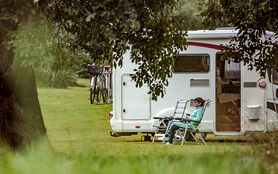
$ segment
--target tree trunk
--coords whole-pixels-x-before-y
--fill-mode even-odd
[[[3,43],[7,38],[7,34],[12,28],[8,25],[3,25],[3,21],[0,21],[0,41],[0,139],[1,143],[7,144],[10,148],[17,149],[22,148],[46,135],[46,131],[43,120],[39,103],[37,91],[36,87],[35,76],[32,68],[28,67],[23,67],[19,65],[13,63],[13,53],[4,46]]]

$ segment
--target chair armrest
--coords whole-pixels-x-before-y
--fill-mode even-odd
[[[153,125],[153,127],[155,127],[159,129],[166,129],[168,127],[164,126],[157,126]]]
[[[200,123],[200,121],[198,121],[187,119],[181,119],[181,121],[189,121],[193,122]]]
[[[174,118],[171,116],[169,117],[153,117],[153,119],[161,119],[164,120],[162,119],[167,120],[172,120]]]
[[[164,119],[164,117],[153,117],[153,119]]]

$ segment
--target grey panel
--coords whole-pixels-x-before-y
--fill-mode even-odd
[[[203,86],[208,87],[209,87],[209,79],[190,79],[190,86],[198,86],[205,87]]]
[[[257,86],[257,82],[244,82],[244,87],[256,87]]]

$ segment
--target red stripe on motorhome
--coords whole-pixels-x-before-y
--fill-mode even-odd
[[[222,50],[222,46],[218,45],[205,43],[193,42],[188,42],[188,45],[192,46],[196,46],[209,48],[218,50]]]

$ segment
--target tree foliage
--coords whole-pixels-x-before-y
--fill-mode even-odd
[[[278,27],[278,5],[276,0],[249,0],[234,1],[236,0],[224,1],[211,0],[212,5],[205,9],[202,14],[208,19],[208,24],[212,26],[219,22],[214,21],[221,21],[224,17],[227,25],[235,26],[238,31],[237,36],[232,39],[229,45],[226,45],[229,49],[223,58],[228,59],[235,61],[242,61],[250,70],[254,69],[259,72],[262,76],[265,76],[266,72],[271,73],[273,68],[278,65],[278,45],[277,41]],[[213,12],[221,14],[222,18],[215,18],[214,14]],[[219,8],[208,8],[212,6],[215,7],[217,6]]]
[[[34,18],[29,18],[27,21],[20,25],[16,31],[10,33],[11,39],[8,43],[9,48],[11,48],[15,54],[15,63],[18,63],[24,66],[28,66],[33,68],[36,74],[36,78],[39,84],[46,86],[61,88],[66,87],[74,82],[76,78],[76,71],[78,70],[79,64],[84,58],[80,56],[67,47],[65,43],[67,39],[63,32],[59,32],[59,36],[53,35],[52,31],[56,29],[49,26],[46,20],[42,16],[38,19]]]
[[[0,15],[1,13],[0,19],[1,21],[5,20],[6,21],[13,22],[14,24],[15,25],[19,23],[20,21],[24,19],[23,17],[30,13],[35,13],[35,5],[32,0],[25,0],[27,1],[21,0],[18,1],[14,0],[9,0],[11,1],[5,0],[0,0]]]
[[[70,49],[61,46],[57,37],[52,34],[52,30],[45,19],[43,12],[47,5],[47,1],[40,0],[38,4],[31,0],[22,1],[24,0],[17,1],[13,0],[9,1],[5,0],[0,0],[0,15],[1,29],[6,31],[8,37],[5,41],[5,45],[15,54],[9,59],[14,59],[13,63],[17,63],[26,67],[31,67],[35,70],[37,81],[41,84],[54,87],[65,87],[74,81],[76,77],[75,72],[77,71],[78,57],[73,54]],[[62,35],[59,38],[66,40]],[[6,28],[6,30],[4,26],[10,26]]]
[[[200,3],[200,0],[180,0],[178,3],[177,8],[174,12],[174,15],[177,16],[181,17],[183,20],[183,26],[185,26],[184,30],[196,30],[205,29],[203,23],[202,24],[203,18],[200,13],[204,8],[203,3]]]
[[[227,21],[227,17],[225,11],[225,9],[223,8],[221,3],[220,0],[199,0],[199,4],[202,8],[203,7],[200,12],[200,16],[202,16],[202,23],[205,30],[205,28],[209,29],[213,29],[213,31],[216,27],[227,26],[229,25]]]
[[[60,0],[56,0],[51,3],[49,9],[49,18],[59,26],[75,37],[69,42],[74,49],[80,48],[86,51],[93,58],[94,62],[108,61],[110,64],[122,66],[123,60],[123,54],[130,50],[132,62],[138,64],[138,68],[134,69],[134,73],[131,78],[136,81],[136,86],[141,87],[144,83],[148,85],[153,99],[160,95],[163,97],[165,86],[169,82],[167,78],[172,76],[171,67],[174,62],[174,56],[178,54],[178,50],[184,50],[186,47],[186,33],[181,25],[181,18],[172,16],[173,12],[177,4],[177,0],[166,0],[162,1],[158,0],[93,0],[70,0],[66,1]]]
[[[14,63],[14,55],[12,51],[7,49],[7,45],[3,44],[11,39],[9,33],[17,30],[19,25],[25,21],[31,15],[40,14],[39,7],[31,0],[0,0],[0,104],[0,142],[14,149],[18,149],[23,147],[28,144],[31,144],[42,137],[46,135],[46,130],[44,126],[36,90],[36,85],[34,75],[32,68],[24,67]]]

